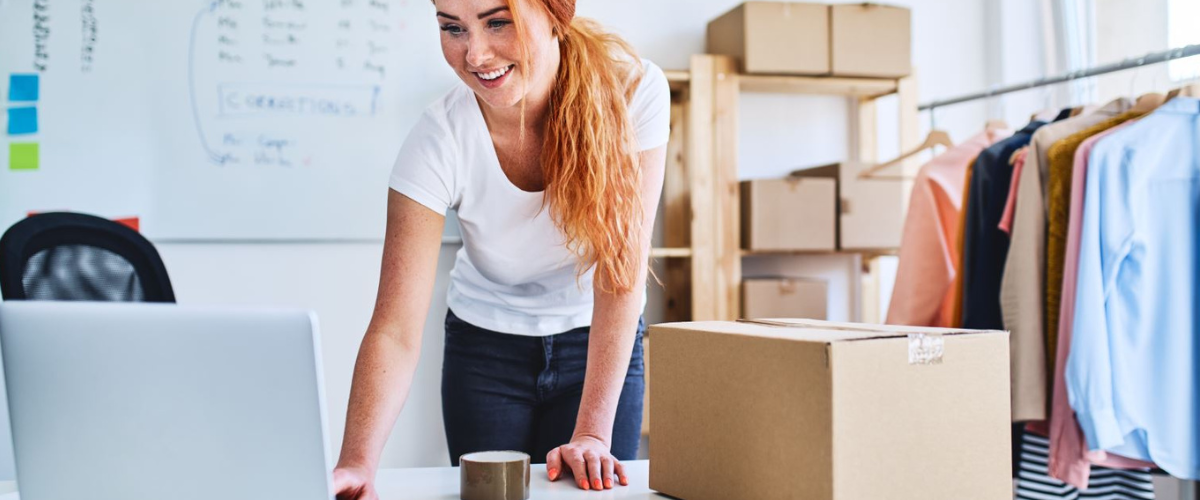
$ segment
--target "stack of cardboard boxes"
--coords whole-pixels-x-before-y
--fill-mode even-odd
[[[742,72],[752,74],[900,78],[911,74],[911,12],[905,8],[875,4],[847,4],[831,5],[812,3],[751,1],[744,3],[709,23],[707,31],[707,49],[709,53],[733,56],[740,62]]]
[[[744,280],[743,311],[752,320],[678,323],[651,326],[655,358],[648,365],[650,413],[656,423],[650,448],[650,487],[660,493],[689,500],[774,499],[850,500],[1006,500],[1012,497],[1010,435],[1008,333],[841,323],[787,317],[824,318],[826,283],[804,279]],[[747,2],[708,25],[709,52],[735,56],[746,73],[897,78],[910,74],[910,11],[878,5]],[[900,183],[859,178],[866,165],[845,163],[797,171],[786,179],[745,181],[741,187],[742,245],[749,251],[783,252],[887,249],[898,248],[904,208]]]
[[[707,52],[736,58],[743,73],[803,76],[901,78],[911,74],[911,12],[905,8],[876,4],[829,4],[748,1],[709,23],[707,33]],[[863,178],[859,175],[872,165],[852,162],[795,171],[787,179],[761,179],[741,183],[742,248],[759,252],[799,252],[887,250],[899,248],[904,212],[903,184],[892,179]],[[824,319],[825,284],[819,281],[755,280],[743,283],[743,317],[808,317]]]

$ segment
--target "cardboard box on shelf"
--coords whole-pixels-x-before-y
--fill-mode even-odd
[[[767,318],[776,317],[805,318],[823,320],[827,318],[828,298],[828,284],[826,280],[806,278],[757,278],[742,280],[742,316],[748,318]]]
[[[723,500],[731,498],[837,500],[1006,500],[1012,498],[1010,433],[1008,333],[998,332],[837,323],[808,320],[763,320],[738,322],[699,322],[653,325],[650,330],[656,344],[650,369],[650,413],[656,425],[650,452],[650,487],[669,496],[692,500]]]
[[[740,206],[742,246],[746,250],[765,251],[833,251],[836,244],[836,181],[832,179],[808,177],[796,177],[785,179],[761,179],[741,182]]]
[[[837,179],[837,201],[837,248],[843,250],[891,250],[899,247],[907,208],[904,193],[904,184],[893,178],[880,177],[860,179],[859,174],[871,166],[855,161],[829,165],[793,171],[789,177]]]
[[[911,53],[911,11],[907,8],[869,3],[836,4],[830,7],[831,64],[832,75],[839,76],[898,78],[912,74]]]
[[[739,61],[742,72],[757,74],[828,75],[831,69],[830,58],[830,28],[829,5],[813,3],[751,1],[742,4],[710,22],[707,28],[707,53],[733,56]]]

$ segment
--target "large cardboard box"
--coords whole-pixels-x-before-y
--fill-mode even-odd
[[[860,178],[859,174],[870,168],[869,164],[853,162],[845,162],[794,171],[790,177],[837,179],[837,248],[845,250],[889,250],[899,248],[907,208],[904,193],[905,184],[893,177]]]
[[[827,318],[828,298],[828,282],[822,279],[800,278],[757,278],[742,280],[742,316],[748,318],[782,317],[806,318],[823,320]]]
[[[907,8],[869,3],[836,4],[830,7],[831,34],[831,62],[832,74],[836,76],[847,76],[897,78],[907,76],[912,73],[911,56],[911,12]]]
[[[759,322],[700,322],[653,325],[650,330],[656,346],[650,369],[650,410],[655,426],[650,454],[650,488],[667,495],[690,500],[756,499],[865,500],[1008,500],[1012,497],[1010,435],[1008,333],[822,322],[810,320],[763,320]]]
[[[836,180],[817,177],[793,177],[785,179],[766,179],[745,181],[741,182],[740,205],[742,246],[746,250],[769,251],[827,251],[836,249]]]
[[[811,3],[750,1],[740,5],[709,23],[707,29],[707,53],[731,56],[738,60],[743,73],[809,75],[826,75],[831,72],[829,7],[824,4]]]

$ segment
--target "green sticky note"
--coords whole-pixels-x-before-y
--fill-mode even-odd
[[[9,143],[9,164],[10,170],[38,170],[39,166],[39,143]]]

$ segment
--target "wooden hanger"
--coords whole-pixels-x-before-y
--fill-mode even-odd
[[[1147,113],[1152,111],[1162,105],[1168,98],[1162,94],[1152,92],[1139,96],[1130,110],[1142,113]]]
[[[950,138],[949,134],[941,130],[931,130],[925,139],[923,143],[914,149],[905,153],[890,161],[876,165],[860,173],[858,178],[863,179],[874,177],[878,172],[898,164],[926,150],[938,145],[948,148],[955,146]]]
[[[1181,96],[1190,97],[1200,97],[1200,83],[1194,83],[1173,89],[1167,93],[1166,100],[1169,100],[1175,97]]]
[[[1054,120],[1062,110],[1060,109],[1047,108],[1038,111],[1031,115],[1030,121],[1041,121],[1048,122]]]

